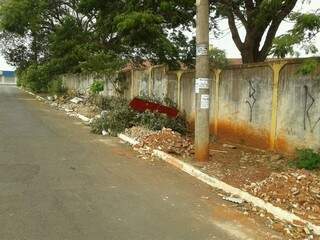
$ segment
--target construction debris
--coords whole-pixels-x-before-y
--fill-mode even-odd
[[[232,149],[236,149],[236,146],[228,144],[223,144],[223,147],[226,148]]]
[[[258,183],[253,183],[249,186],[245,186],[245,189],[260,198],[264,199],[264,200],[282,208],[290,211],[318,225],[320,224],[320,178],[317,176],[305,170],[291,170],[287,172],[277,173],[272,173],[270,177]]]
[[[71,99],[70,102],[77,104],[80,104],[78,103],[83,102],[83,99],[78,97],[75,97]]]
[[[138,141],[139,141],[145,137],[156,133],[156,132],[143,127],[133,127],[125,130],[125,135],[130,137]]]
[[[189,156],[194,154],[194,147],[190,139],[185,138],[178,133],[171,130],[172,129],[164,128],[160,131],[155,132],[142,128],[138,128],[136,127],[133,129],[125,131],[132,137],[140,142],[139,146],[135,146],[141,148],[147,146],[153,149],[157,149],[163,151],[167,153],[179,155],[184,156]]]
[[[223,197],[224,200],[234,203],[239,204],[243,204],[244,202],[244,200],[240,198],[236,197]]]

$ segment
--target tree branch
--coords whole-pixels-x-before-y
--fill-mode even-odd
[[[236,25],[234,16],[232,12],[229,12],[228,15],[228,23],[231,31],[232,37],[238,49],[241,51],[242,47],[243,47],[243,43],[242,42]]]
[[[254,9],[254,4],[252,0],[245,0],[245,6],[247,10],[247,12],[249,12]]]
[[[275,15],[267,33],[266,39],[262,48],[259,53],[260,57],[262,58],[266,58],[272,46],[273,40],[275,37],[279,27],[281,23],[288,15],[293,9],[295,6],[297,2],[297,0],[287,0]]]

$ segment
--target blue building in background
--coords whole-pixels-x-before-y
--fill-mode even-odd
[[[9,84],[16,85],[17,79],[15,71],[1,71],[0,69],[0,84]]]

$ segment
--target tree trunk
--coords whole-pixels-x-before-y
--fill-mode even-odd
[[[243,44],[243,46],[240,50],[239,48],[242,58],[243,65],[244,64],[259,62],[263,62],[266,60],[267,56],[260,51],[260,40],[258,40],[250,39],[249,41],[245,41]]]

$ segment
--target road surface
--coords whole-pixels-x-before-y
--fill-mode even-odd
[[[7,240],[199,240],[224,239],[228,240],[243,239],[270,239],[269,232],[253,219],[246,219],[232,207],[225,205],[210,188],[191,177],[159,161],[140,160],[131,149],[114,138],[105,138],[91,134],[88,127],[84,126],[77,120],[68,118],[65,114],[53,109],[17,88],[8,86],[0,86],[0,240]]]

